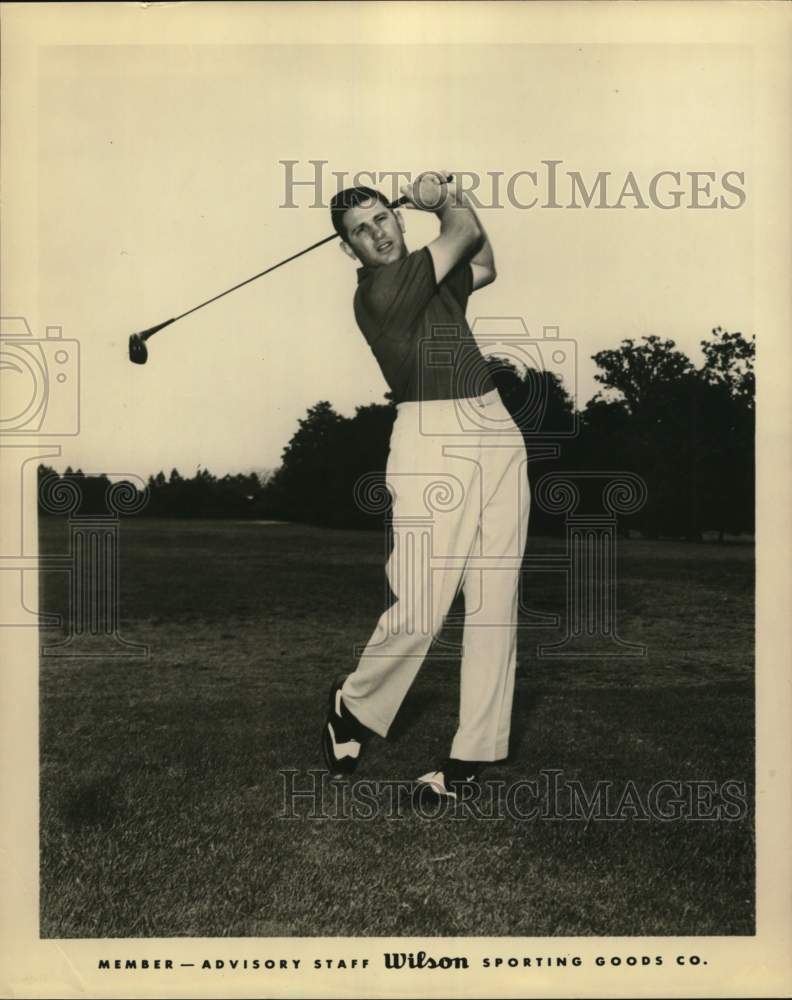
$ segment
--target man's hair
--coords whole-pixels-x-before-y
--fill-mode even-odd
[[[330,205],[331,220],[336,233],[345,241],[348,237],[343,222],[344,215],[348,210],[377,200],[389,208],[389,202],[381,192],[365,186],[359,186],[340,191],[332,199]]]

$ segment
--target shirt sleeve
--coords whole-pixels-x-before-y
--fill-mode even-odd
[[[362,303],[369,319],[377,328],[379,335],[386,337],[395,333],[404,333],[414,327],[427,307],[437,288],[432,259],[427,247],[413,252],[402,259],[376,269],[375,273],[367,283],[362,294]]]
[[[446,276],[441,284],[449,289],[461,308],[465,312],[472,289],[473,279],[471,266],[469,261],[462,261]]]

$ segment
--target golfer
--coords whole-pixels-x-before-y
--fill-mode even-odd
[[[416,782],[433,796],[456,797],[462,786],[478,782],[483,764],[507,757],[515,678],[518,582],[530,508],[525,451],[521,435],[502,402],[464,315],[470,293],[496,279],[492,248],[468,200],[444,172],[428,172],[402,189],[407,208],[433,212],[439,221],[439,235],[427,246],[409,253],[404,240],[405,221],[380,192],[363,186],[344,190],[332,198],[331,217],[345,253],[358,263],[354,310],[357,323],[370,346],[397,405],[385,476],[392,499],[393,546],[386,569],[394,601],[381,617],[354,670],[333,684],[322,742],[327,767],[336,774],[352,774],[371,732],[384,738],[460,588],[465,596],[465,617],[458,724],[447,759],[426,762],[429,768]]]

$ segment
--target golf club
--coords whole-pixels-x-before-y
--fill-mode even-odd
[[[266,275],[292,261],[339,237],[333,233],[294,254],[258,273],[240,282],[176,316],[166,320],[145,330],[134,333],[129,337],[129,361],[139,365],[145,364],[148,359],[148,349],[145,343],[148,339],[161,330],[238,289]],[[409,199],[403,196],[389,203],[388,207],[393,209],[407,203]],[[446,179],[447,183],[453,179],[450,174]]]

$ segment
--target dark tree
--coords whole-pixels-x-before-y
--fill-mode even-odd
[[[726,531],[753,531],[753,344],[738,334],[731,335],[716,328],[713,340],[701,342],[705,361],[699,370],[671,341],[647,336],[639,346],[634,340],[624,340],[618,349],[599,352],[593,358],[602,371],[594,377],[605,386],[607,397],[599,393],[584,411],[584,451],[601,456],[606,428],[601,424],[604,416],[613,424],[615,451],[624,467],[643,476],[648,488],[648,502],[634,520],[651,537],[668,536],[700,539],[704,530],[717,530],[721,539]]]

